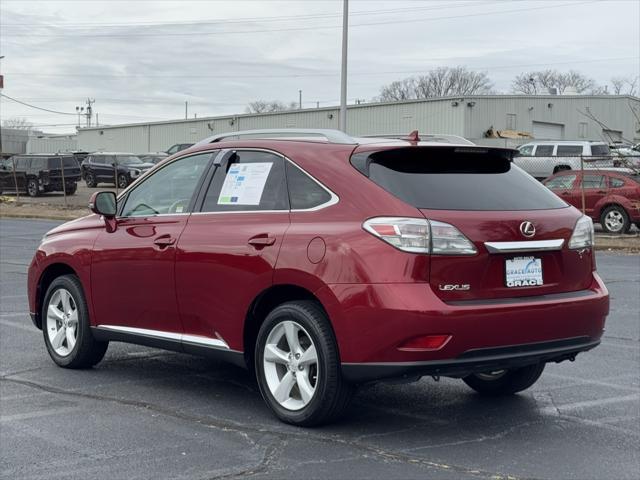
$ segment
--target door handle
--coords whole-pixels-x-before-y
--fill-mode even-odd
[[[569,196],[571,193],[567,191],[565,191],[561,193],[563,194],[561,195],[565,196]]]
[[[596,193],[601,194],[605,194],[608,192],[601,190],[600,190]]]
[[[248,241],[249,244],[257,248],[261,248],[266,246],[270,246],[274,244],[276,240],[276,238],[267,234],[261,234],[250,238]]]
[[[175,238],[168,234],[166,234],[158,237],[154,239],[154,244],[161,248],[165,248],[175,243]]]

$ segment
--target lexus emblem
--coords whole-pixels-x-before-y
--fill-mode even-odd
[[[520,224],[520,231],[524,237],[532,237],[535,235],[535,231],[536,231],[535,227],[532,223],[528,221],[525,221]]]

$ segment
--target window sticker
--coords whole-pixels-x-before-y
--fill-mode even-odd
[[[268,162],[260,163],[233,164],[229,169],[225,178],[218,200],[218,205],[259,205],[262,195],[272,164]]]

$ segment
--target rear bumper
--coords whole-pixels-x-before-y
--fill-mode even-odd
[[[444,302],[425,283],[356,285],[352,284],[331,285],[317,292],[331,319],[335,331],[344,372],[347,377],[370,379],[401,376],[407,373],[463,376],[467,373],[512,365],[535,363],[541,361],[555,361],[592,348],[599,342],[609,310],[609,294],[600,277],[594,271],[590,287],[584,290],[547,295],[496,299]],[[450,335],[451,339],[438,350],[409,350],[401,348],[406,341],[425,335]]]
[[[475,373],[516,368],[538,363],[555,362],[560,362],[568,359],[573,360],[578,353],[592,349],[598,345],[601,340],[591,340],[587,336],[563,340],[519,345],[496,348],[487,348],[470,350],[454,360],[437,360],[423,362],[358,363],[342,364],[342,372],[346,380],[355,383],[364,383],[379,380],[394,378],[413,378],[427,375],[435,376],[463,377]]]

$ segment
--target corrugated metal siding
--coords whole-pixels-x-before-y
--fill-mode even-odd
[[[602,128],[578,112],[587,108],[612,130],[621,130],[625,139],[640,136],[636,120],[629,107],[630,103],[640,111],[640,101],[629,97],[547,96],[474,96],[475,97],[435,99],[424,101],[354,105],[348,108],[347,132],[353,135],[402,134],[417,129],[422,132],[460,135],[475,141],[483,138],[484,132],[492,126],[498,131],[507,127],[507,114],[515,114],[516,129],[531,132],[533,121],[563,123],[566,138],[579,139],[580,122],[588,122],[587,139],[600,140]],[[103,150],[127,151],[136,153],[165,150],[175,143],[193,143],[214,134],[240,130],[267,128],[338,128],[338,108],[322,108],[266,114],[249,114],[109,127],[81,129],[78,135],[78,148],[90,151]]]
[[[77,150],[77,139],[75,135],[71,135],[67,136],[43,137],[30,137],[26,146],[26,153],[50,153],[67,152]]]

